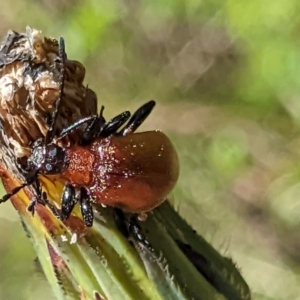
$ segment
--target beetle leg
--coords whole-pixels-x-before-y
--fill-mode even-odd
[[[129,238],[129,234],[128,225],[125,223],[128,223],[124,214],[122,210],[118,208],[114,208],[113,211],[114,214],[113,215],[115,223],[119,231],[123,234],[125,238]]]
[[[61,214],[60,210],[56,208],[53,204],[50,203],[47,197],[47,193],[42,191],[42,190],[39,179],[37,177],[36,179],[33,183],[33,186],[36,191],[37,195],[36,197],[32,198],[31,202],[30,203],[27,207],[27,210],[33,214],[31,215],[34,215],[35,209],[36,204],[39,203],[43,205],[48,207],[53,214],[53,215],[59,219],[61,219]]]
[[[116,132],[121,126],[125,124],[125,122],[129,119],[130,115],[131,115],[129,111],[125,111],[112,119],[106,123],[102,130],[98,133],[97,137],[106,137],[112,134],[116,133]]]
[[[37,205],[38,201],[37,197],[33,197],[35,198],[32,198],[30,203],[27,207],[27,211],[31,213],[33,216],[35,212],[35,206]]]
[[[78,195],[78,199],[80,203],[81,212],[84,222],[86,226],[91,227],[93,224],[94,215],[93,214],[93,209],[91,199],[87,192],[87,190],[83,187],[81,187]]]
[[[28,211],[33,215],[34,215],[35,209],[35,205],[36,207],[37,203],[42,202],[43,196],[42,188],[41,187],[40,182],[37,177],[33,183],[33,187],[37,195],[37,196],[32,198],[30,203],[27,207],[27,211]],[[43,204],[45,205],[44,202]]]
[[[118,208],[114,208],[114,220],[119,231],[123,234],[125,238],[129,239],[131,236],[148,248],[152,250],[152,248],[147,238],[145,238],[141,231],[141,228],[138,223],[136,217],[131,217],[128,222],[122,210]]]
[[[88,144],[95,139],[96,139],[99,133],[104,127],[106,123],[106,122],[103,116],[102,115],[104,107],[102,106],[100,113],[100,116],[93,120],[93,121],[83,132],[80,142],[81,145],[86,145]]]
[[[35,173],[24,183],[21,185],[15,188],[9,193],[4,196],[0,199],[0,203],[6,202],[9,198],[16,194],[22,189],[27,186],[32,185],[33,185],[34,188],[37,194],[37,196],[32,198],[30,203],[27,207],[27,210],[34,215],[35,209],[36,204],[39,203],[43,205],[48,207],[55,216],[58,217],[60,216],[60,212],[48,201],[46,192],[42,192],[42,191],[39,180],[38,181],[37,174]]]
[[[151,100],[142,106],[135,112],[126,125],[118,134],[118,135],[125,136],[131,133],[135,132],[135,131],[145,120],[151,112],[156,104],[154,100]]]
[[[150,243],[148,239],[142,234],[141,229],[141,228],[137,222],[136,218],[135,217],[131,217],[129,223],[128,229],[131,235],[140,243],[141,243],[145,246],[152,251],[153,251],[153,248],[152,248]]]
[[[89,126],[95,122],[95,119],[96,121],[98,117],[95,115],[93,115],[79,120],[74,123],[66,128],[63,129],[59,135],[58,139],[60,139],[64,137],[72,131],[77,129],[83,125],[86,124]]]
[[[40,197],[34,197],[31,201],[31,203],[27,206],[27,210],[32,213],[33,216],[35,212],[35,207],[37,204],[38,203],[43,205],[49,208],[49,209],[55,217],[61,220],[61,214],[60,210],[56,208],[53,204],[50,203],[47,197],[47,193],[46,192],[42,192]]]
[[[59,219],[60,221],[61,219],[61,211],[58,209],[52,204],[51,204],[47,198],[47,196],[46,192],[43,192],[42,195],[43,202],[40,204],[42,204],[48,207],[55,217]]]
[[[75,188],[71,185],[70,184],[66,184],[64,188],[62,193],[61,206],[61,214],[60,216],[61,220],[64,220],[68,219],[75,205],[78,201],[77,197],[76,196],[76,192]]]
[[[87,125],[82,134],[81,138],[79,142],[82,145],[88,144],[90,142],[96,138],[97,138],[99,131],[101,131],[106,122],[103,116],[103,112],[104,108],[102,105],[99,116],[95,115],[84,118],[77,121],[71,125],[66,128],[62,130],[58,138],[59,139],[63,138],[64,137],[72,131],[73,131],[79,128],[83,125]]]
[[[116,133],[119,128],[124,125],[129,118],[130,119],[128,123],[118,134],[124,136],[134,132],[144,121],[148,116],[151,112],[155,105],[155,101],[151,100],[138,109],[131,118],[130,118],[130,112],[128,111],[123,112],[112,119],[106,123],[104,118],[102,115],[104,107],[102,106],[99,116],[90,116],[82,119],[78,121],[66,128],[62,130],[58,138],[59,139],[63,138],[72,131],[75,130],[85,124],[88,124],[81,137],[80,144],[83,145],[90,143],[94,139],[101,137],[103,138]]]

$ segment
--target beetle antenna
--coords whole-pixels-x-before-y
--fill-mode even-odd
[[[58,98],[55,103],[55,108],[52,114],[51,123],[48,131],[45,138],[45,144],[48,144],[53,140],[55,132],[55,128],[58,112],[59,106],[62,99],[64,87],[65,75],[65,58],[66,60],[65,45],[64,38],[60,36],[59,45],[59,58],[61,66],[60,77],[60,88]]]
[[[25,187],[30,185],[36,180],[37,174],[38,172],[36,171],[33,176],[24,183],[16,187],[9,193],[8,193],[5,195],[0,199],[0,203],[3,203],[10,199],[10,198],[16,194]]]

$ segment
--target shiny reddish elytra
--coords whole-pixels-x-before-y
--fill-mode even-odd
[[[93,141],[89,146],[76,146],[66,149],[66,159],[69,163],[67,169],[60,175],[68,182],[75,185],[84,186],[95,201],[110,206],[118,207],[125,211],[136,213],[149,211],[156,207],[163,202],[174,187],[177,181],[179,173],[179,166],[177,154],[171,142],[167,136],[159,131],[151,131],[149,132],[137,133],[126,136],[111,136]]]

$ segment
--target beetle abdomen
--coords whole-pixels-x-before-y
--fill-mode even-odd
[[[179,166],[177,154],[171,142],[166,135],[159,131],[146,132],[133,134],[123,137],[111,137],[96,141],[90,145],[91,152],[97,156],[94,165],[93,178],[91,186],[89,188],[90,194],[99,202],[109,206],[114,206],[130,212],[139,212],[151,210],[163,202],[174,187],[177,181],[179,173]]]

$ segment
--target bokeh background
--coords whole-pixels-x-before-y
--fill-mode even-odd
[[[296,0],[253,0],[249,1],[231,0],[83,0],[53,0],[49,1],[18,0],[12,1],[0,0],[0,34],[4,37],[9,29],[24,33],[26,25],[42,30],[45,36],[65,37],[68,57],[82,62],[86,67],[86,82],[98,95],[99,104],[104,105],[107,119],[126,109],[133,110],[150,99],[157,100],[157,107],[142,128],[147,129],[160,129],[168,134],[178,149],[181,165],[181,176],[173,197],[174,205],[193,227],[222,253],[235,261],[252,290],[254,299],[300,299],[300,51],[300,2]],[[55,299],[35,259],[33,249],[21,226],[18,215],[8,202],[0,208],[0,299],[24,300]]]

